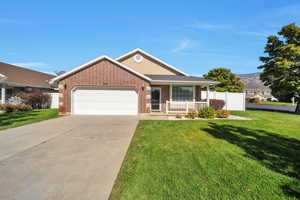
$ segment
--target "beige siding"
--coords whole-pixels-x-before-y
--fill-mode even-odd
[[[143,55],[144,59],[140,62],[136,62],[134,59],[134,55],[131,55],[131,56],[121,60],[120,62],[133,69],[134,70],[143,74],[166,75],[180,75],[179,73],[156,61]]]

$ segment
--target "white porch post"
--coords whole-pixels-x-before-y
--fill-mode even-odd
[[[173,86],[171,85],[169,85],[169,99],[171,103],[172,101],[172,90]]]
[[[3,85],[1,88],[1,103],[4,104],[5,104],[6,93],[6,89]]]
[[[207,98],[207,106],[209,107],[210,106],[209,99],[210,101],[209,92],[210,94],[209,84],[207,87],[207,91],[205,92],[207,92],[206,96],[207,96],[206,100]]]
[[[166,101],[166,112],[168,115],[169,111],[170,107],[171,107],[172,99],[172,86],[170,83],[169,88],[169,99],[170,100]]]
[[[193,102],[197,101],[196,100],[196,87],[197,86],[193,85]]]

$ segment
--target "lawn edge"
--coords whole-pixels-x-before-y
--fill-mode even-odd
[[[129,155],[133,148],[134,148],[134,144],[136,141],[137,136],[140,131],[139,130],[140,127],[143,120],[139,120],[139,121],[137,125],[133,135],[131,141],[127,150],[121,166],[117,176],[115,180],[110,194],[108,200],[114,200],[113,198],[117,197],[121,192],[120,193],[121,184],[120,177],[122,176],[124,169],[125,171],[125,166],[129,159]]]
[[[0,134],[1,132],[2,131],[10,129],[17,128],[28,125],[38,123],[45,121],[54,119],[62,117],[64,117],[63,115],[59,115],[59,114],[58,112],[57,116],[46,119],[41,120],[33,122],[20,125],[15,126],[13,127],[9,127],[1,129],[1,126],[0,129]]]

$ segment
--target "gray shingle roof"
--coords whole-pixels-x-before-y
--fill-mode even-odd
[[[185,82],[183,81],[192,82],[209,82],[214,83],[212,82],[218,83],[218,82],[206,79],[201,77],[191,76],[172,75],[155,75],[145,74],[154,81],[172,81]]]

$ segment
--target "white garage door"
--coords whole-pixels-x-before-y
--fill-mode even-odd
[[[76,89],[73,93],[73,114],[90,115],[137,115],[138,111],[138,97],[137,93],[133,90],[129,89],[93,89],[89,88],[85,89]]]

